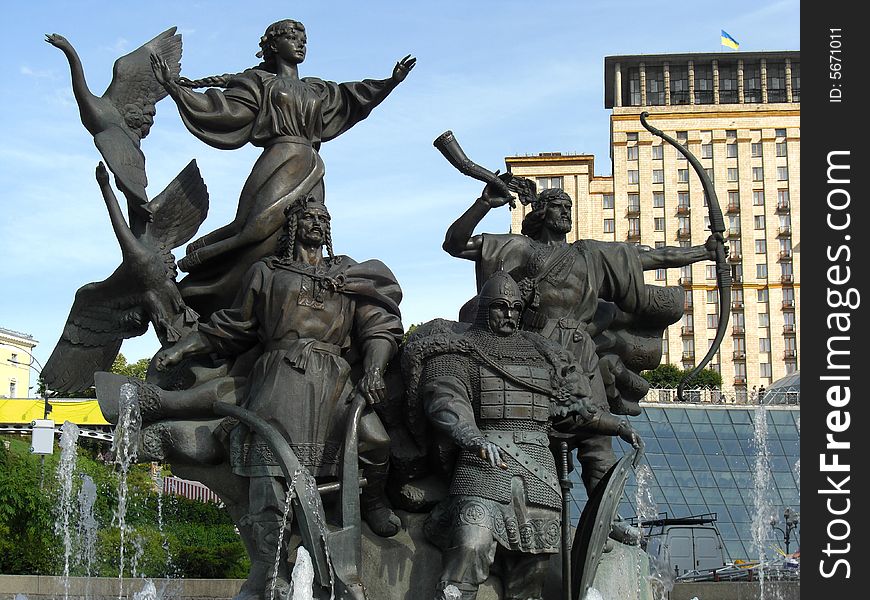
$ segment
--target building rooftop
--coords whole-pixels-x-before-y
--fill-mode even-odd
[[[38,342],[34,337],[29,334],[1,327],[0,326],[0,335],[4,335],[12,337],[20,338],[22,340],[32,342],[35,346]]]
[[[696,65],[709,65],[714,59],[723,64],[734,64],[741,60],[746,64],[756,63],[762,59],[772,62],[785,63],[788,59],[794,66],[799,65],[800,51],[771,51],[749,52],[722,51],[709,53],[685,53],[618,55],[605,57],[604,82],[604,96],[606,108],[612,108],[617,105],[615,100],[616,80],[616,65],[620,68],[624,95],[628,90],[628,70],[640,66],[642,62],[648,68],[662,67],[666,63],[672,66],[682,66],[691,61]],[[701,101],[696,104],[711,104],[712,102]],[[688,104],[688,102],[672,102],[672,104]],[[625,103],[626,106],[634,106],[636,103]],[[770,100],[769,102],[780,102],[783,100]]]

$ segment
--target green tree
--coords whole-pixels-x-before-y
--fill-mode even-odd
[[[134,363],[129,363],[123,353],[119,353],[113,363],[111,370],[112,373],[133,377],[144,380],[145,378],[150,360],[145,358],[139,360]]]
[[[691,370],[683,370],[672,364],[662,364],[652,370],[642,372],[641,375],[649,382],[651,387],[662,389],[676,389],[681,381]],[[711,369],[703,369],[687,384],[691,387],[721,388],[722,382],[722,378],[719,373]]]
[[[113,362],[110,371],[115,374],[133,377],[144,380],[145,379],[150,359],[144,358],[133,363],[129,363],[123,353],[119,353]],[[69,398],[96,398],[96,390],[92,387],[80,392],[70,393],[64,393],[62,397]],[[38,382],[37,393],[42,396],[47,392],[45,383],[40,375]]]

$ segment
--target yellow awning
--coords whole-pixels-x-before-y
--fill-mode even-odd
[[[49,401],[52,410],[47,417],[58,423],[62,423],[67,420],[79,425],[109,425],[101,413],[97,400],[84,400],[82,401]],[[0,423],[15,424],[28,424],[35,419],[42,419],[44,412],[43,399],[0,399]]]

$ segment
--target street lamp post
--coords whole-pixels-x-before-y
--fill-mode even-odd
[[[790,553],[790,547],[791,533],[798,527],[800,515],[788,507],[783,512],[785,530],[779,526],[776,517],[772,517],[770,521],[771,527],[783,534],[786,555]]]

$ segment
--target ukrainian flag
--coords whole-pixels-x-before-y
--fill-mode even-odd
[[[739,43],[731,36],[725,31],[721,29],[721,45],[731,48],[736,50],[739,49]]]

